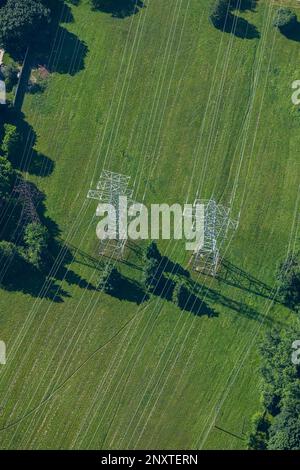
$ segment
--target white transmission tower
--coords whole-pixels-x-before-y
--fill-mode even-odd
[[[89,190],[87,196],[89,198],[98,200],[101,204],[110,204],[114,209],[114,213],[108,213],[108,229],[106,233],[107,237],[100,241],[99,253],[111,256],[122,257],[127,239],[126,232],[122,231],[121,225],[120,223],[122,210],[120,210],[120,196],[126,196],[131,201],[133,191],[129,186],[130,176],[103,170],[95,190]],[[115,226],[116,225],[115,229],[112,234],[109,228]]]
[[[209,275],[215,276],[221,261],[220,249],[231,230],[236,230],[238,226],[238,221],[235,221],[230,218],[230,209],[218,203],[213,199],[204,200],[200,199],[195,199],[192,212],[188,214],[193,218],[193,227],[196,228],[196,212],[201,214],[201,218],[200,222],[203,235],[201,242],[192,255],[192,265],[194,270]],[[197,207],[202,207],[201,212],[197,211]]]

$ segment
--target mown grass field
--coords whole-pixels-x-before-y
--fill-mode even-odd
[[[259,0],[254,11],[237,13],[256,26],[260,37],[244,39],[216,30],[208,21],[210,0],[148,0],[136,15],[118,19],[106,13],[92,11],[84,0],[72,9],[74,21],[62,25],[85,43],[88,49],[86,57],[80,57],[82,50],[61,31],[54,45],[52,57],[54,65],[62,56],[71,73],[54,73],[44,94],[26,95],[23,107],[25,118],[37,134],[36,150],[54,161],[54,170],[50,175],[41,167],[41,176],[27,175],[46,195],[47,216],[59,226],[61,239],[95,258],[94,264],[77,251],[68,268],[92,284],[97,282],[103,261],[97,255],[94,214],[97,202],[85,199],[88,189],[95,186],[103,168],[130,175],[136,201],[192,203],[196,196],[206,198],[212,195],[220,202],[231,205],[235,217],[240,213],[240,227],[223,248],[224,257],[243,272],[234,287],[221,280],[194,276],[195,280],[209,288],[202,291],[205,302],[218,314],[214,318],[181,311],[172,304],[156,297],[142,304],[116,299],[65,279],[56,282],[63,301],[57,302],[23,293],[0,291],[0,339],[7,341],[8,363],[0,369],[1,404],[0,431],[0,448],[134,448],[237,449],[245,447],[245,435],[251,416],[259,408],[259,392],[257,344],[264,330],[274,325],[283,326],[292,314],[273,300],[273,290],[265,298],[256,292],[257,284],[248,284],[249,274],[274,289],[276,264],[296,244],[299,194],[299,111],[291,102],[291,84],[300,74],[300,43],[287,39],[272,27],[273,2]],[[163,241],[158,243],[162,253],[186,267],[189,257],[181,241]],[[126,260],[136,266],[123,263],[118,267],[130,278],[140,280],[141,259],[127,248]],[[63,260],[63,252],[53,269]]]

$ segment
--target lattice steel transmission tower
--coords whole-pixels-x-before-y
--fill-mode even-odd
[[[25,224],[34,222],[39,223],[40,221],[36,208],[36,204],[42,197],[38,190],[33,187],[30,183],[19,178],[18,179],[14,187],[13,192],[17,195],[20,200],[22,205],[22,209],[21,218]]]
[[[95,199],[104,204],[110,204],[114,209],[114,213],[108,213],[108,226],[105,239],[100,240],[99,253],[109,256],[114,256],[118,257],[122,256],[127,240],[127,231],[124,233],[124,227],[120,224],[122,213],[122,207],[120,207],[120,196],[126,196],[129,202],[132,202],[132,197],[133,191],[129,186],[130,176],[103,170],[97,185],[96,190],[89,190],[87,196],[88,198]],[[112,233],[111,227],[116,226]]]
[[[194,251],[191,261],[194,270],[210,275],[215,276],[221,260],[220,249],[231,231],[237,229],[238,225],[238,221],[232,220],[230,217],[230,208],[224,206],[216,203],[216,201],[212,199],[206,200],[196,199],[193,205],[193,209],[190,215],[193,219],[193,226],[195,230],[196,222],[195,220],[197,207],[201,207],[201,210],[197,212],[198,217],[200,216],[200,222],[203,232],[203,238],[196,249]]]

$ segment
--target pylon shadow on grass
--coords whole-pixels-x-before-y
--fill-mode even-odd
[[[196,294],[198,290],[200,290],[204,298],[223,306],[251,320],[257,321],[265,324],[271,326],[277,325],[282,328],[285,324],[276,319],[269,317],[265,314],[263,314],[248,305],[244,302],[238,301],[228,297],[213,289],[207,287],[203,285],[198,285],[197,283],[193,283],[192,287],[196,290]]]
[[[254,277],[254,276],[230,262],[229,260],[223,259],[218,274],[217,272],[216,279],[223,283],[237,288],[242,290],[271,300],[278,301],[274,296],[273,289],[265,283]]]

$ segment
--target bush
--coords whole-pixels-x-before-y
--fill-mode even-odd
[[[270,421],[265,413],[258,412],[252,417],[251,422],[251,429],[250,433],[248,437],[248,449],[253,450],[266,450],[269,437],[269,429],[271,425]]]
[[[290,31],[294,28],[297,23],[297,18],[295,13],[288,8],[286,8],[282,7],[282,8],[277,9],[275,17],[273,22],[273,26],[277,27],[280,31],[285,33]]]
[[[117,268],[113,267],[112,268],[107,278],[106,284],[104,287],[105,292],[107,293],[111,293],[111,294],[118,290],[118,287],[119,289],[122,278],[122,277]]]
[[[145,260],[142,279],[145,289],[149,292],[154,292],[157,288],[158,284],[159,284],[163,269],[161,261],[162,261],[162,256],[158,249],[156,242],[153,241],[148,245],[144,255],[144,262]]]
[[[161,271],[159,263],[156,259],[152,258],[151,258],[146,261],[143,272],[142,278],[143,284],[147,292],[153,292],[156,290],[160,280],[161,275]]]
[[[300,394],[299,379],[298,381],[287,385],[282,402],[282,411],[275,417],[274,422],[270,430],[270,439],[268,445],[268,450],[300,450]]]
[[[48,232],[46,227],[36,222],[27,225],[25,230],[24,237],[24,242],[27,249],[25,254],[27,261],[34,265],[38,269],[42,268],[45,260],[45,256],[48,244],[49,236]]]
[[[185,308],[186,305],[190,297],[190,293],[184,281],[180,281],[178,282],[177,282],[173,291],[172,297],[172,301],[181,309]]]
[[[9,124],[4,124],[4,131],[5,131],[3,140],[1,148],[7,158],[12,158],[16,157],[20,144],[20,136],[17,130],[16,126]]]
[[[277,274],[277,279],[279,283],[279,292],[284,303],[289,307],[295,310],[299,310],[300,306],[300,253],[296,253],[298,254],[290,255],[284,262],[280,264]]]
[[[27,91],[32,94],[35,94],[44,92],[47,87],[48,81],[48,79],[44,78],[41,77],[40,74],[36,74],[38,75],[32,79],[34,80],[30,80],[29,84],[28,85]]]
[[[11,194],[12,189],[15,179],[15,173],[10,162],[4,157],[0,157],[0,198],[5,199]]]
[[[2,67],[1,71],[4,77],[5,82],[7,91],[11,91],[13,87],[17,84],[18,80],[18,74],[19,70],[15,64],[11,62],[7,65]]]
[[[154,259],[160,262],[162,258],[162,257],[158,249],[156,242],[155,243],[154,241],[150,243],[147,248],[145,254],[146,259]]]

